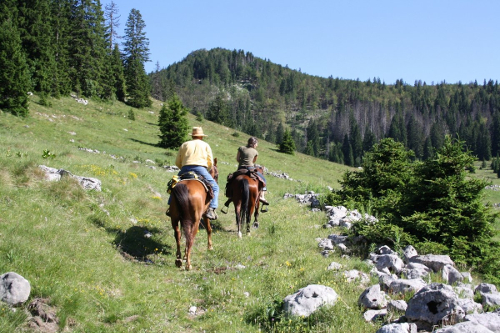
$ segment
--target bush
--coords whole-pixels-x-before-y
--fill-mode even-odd
[[[469,265],[484,273],[493,275],[500,267],[498,243],[493,241],[495,234],[493,227],[496,214],[481,202],[482,192],[487,183],[481,180],[467,178],[465,170],[469,170],[475,159],[469,151],[464,151],[463,141],[453,140],[447,135],[444,145],[432,158],[422,162],[411,162],[412,152],[406,151],[403,145],[391,139],[384,139],[369,152],[364,159],[362,171],[350,172],[346,173],[341,181],[342,189],[327,196],[326,200],[329,204],[351,206],[354,202],[362,207],[371,207],[381,222],[374,224],[356,223],[351,232],[355,235],[363,235],[371,244],[385,244],[397,247],[412,244],[421,253],[449,254],[458,265]]]

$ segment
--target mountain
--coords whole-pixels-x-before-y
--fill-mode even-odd
[[[277,130],[280,126],[292,132],[298,151],[329,160],[353,166],[359,166],[365,151],[382,138],[391,137],[413,150],[419,159],[425,159],[442,146],[445,134],[458,135],[479,158],[487,160],[500,153],[500,89],[497,81],[490,81],[452,84],[443,82],[436,84],[417,81],[412,85],[398,79],[394,84],[387,84],[378,78],[369,79],[365,81],[329,77],[325,78],[305,74],[254,56],[251,52],[217,48],[209,50],[202,49],[192,52],[181,61],[149,74],[152,84],[152,95],[164,101],[175,91],[192,113],[279,144],[281,139]]]

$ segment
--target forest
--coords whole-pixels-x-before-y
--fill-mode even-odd
[[[145,32],[146,23],[137,9],[132,9],[125,23],[125,36],[117,36],[121,16],[115,2],[104,5],[98,0],[5,0],[0,3],[0,109],[25,117],[29,112],[27,92],[34,92],[41,96],[40,104],[50,104],[48,97],[75,95],[79,97],[110,101],[119,100],[135,108],[144,108],[151,105],[151,97],[166,102],[176,95],[190,112],[204,118],[280,145],[285,134],[293,139],[296,151],[350,166],[360,166],[364,155],[374,144],[385,138],[392,138],[415,152],[415,159],[426,160],[442,147],[446,133],[463,141],[479,160],[490,160],[500,154],[500,92],[497,81],[447,83],[421,82],[408,83],[401,79],[390,85],[376,77],[364,80],[314,76],[254,56],[251,52],[219,48],[194,50],[183,59],[162,69],[158,62],[154,71],[146,74],[144,64],[149,61],[149,41]]]
[[[365,151],[384,138],[393,138],[415,152],[415,158],[423,160],[428,159],[443,145],[446,134],[460,138],[480,160],[489,160],[500,153],[500,136],[499,89],[497,81],[474,82],[451,84],[444,82],[435,84],[418,81],[408,85],[402,78],[393,84],[387,84],[378,78],[369,78],[365,81],[330,77],[324,78],[310,75],[253,56],[250,51],[218,49],[194,51],[181,61],[150,74],[153,97],[164,101],[174,89],[191,112],[216,122],[280,144],[285,130],[290,130],[298,151],[335,162],[353,166],[360,166]]]

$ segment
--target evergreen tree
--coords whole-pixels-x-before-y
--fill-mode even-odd
[[[352,146],[349,139],[347,133],[344,137],[344,139],[342,147],[343,156],[345,165],[352,166],[354,166],[354,158]]]
[[[229,113],[229,106],[224,99],[223,94],[219,93],[214,100],[210,104],[207,112],[206,119],[216,122],[216,123],[230,127],[232,127],[232,119]],[[249,133],[250,134],[256,136],[255,134]]]
[[[280,152],[286,153],[292,155],[294,155],[295,147],[295,143],[288,129],[284,132],[283,136],[283,140],[281,144],[280,145]]]
[[[125,61],[125,76],[127,84],[127,88],[128,96],[127,103],[138,108],[151,106],[152,103],[149,97],[150,93],[150,88],[149,79],[146,74],[144,68],[144,63],[149,61],[149,42],[144,30],[145,24],[140,13],[137,9],[132,9],[127,20],[124,39],[124,47],[123,54]]]
[[[365,133],[362,145],[363,147],[363,151],[366,152],[371,150],[373,146],[376,142],[376,140],[375,136],[371,130],[367,129],[365,132]]]
[[[177,149],[184,142],[187,136],[189,127],[188,124],[187,115],[188,109],[186,109],[176,94],[172,98],[163,105],[160,111],[158,122],[161,134],[159,135],[160,139],[159,146],[165,148]]]
[[[284,134],[284,127],[282,122],[280,120],[280,124],[279,122],[276,132],[276,138],[275,140],[277,145],[280,145],[282,143]]]
[[[10,112],[15,115],[22,116],[27,116],[29,112],[28,109],[28,93],[31,88],[29,77],[28,68],[22,48],[20,36],[19,32],[14,24],[12,19],[7,18],[0,21],[0,109]]]
[[[116,43],[117,45],[117,39],[121,37],[118,36],[119,20],[122,15],[118,15],[119,11],[117,4],[112,1],[110,3],[105,5],[105,13],[104,13],[106,21],[106,35],[108,39],[107,45],[111,50]]]
[[[434,154],[434,150],[432,146],[432,141],[430,137],[427,137],[424,143],[423,154],[423,159],[426,160],[432,158]]]
[[[71,61],[70,65],[73,70],[71,74],[74,90],[78,93],[88,97],[104,97],[104,85],[107,84],[105,72],[106,60],[106,44],[103,12],[99,0],[78,0],[73,3],[70,23],[71,27],[70,57]]]
[[[121,56],[118,44],[115,44],[111,58],[111,69],[113,77],[114,87],[114,91],[117,99],[122,102],[125,102],[126,94],[126,83],[124,73],[123,63],[121,59]]]

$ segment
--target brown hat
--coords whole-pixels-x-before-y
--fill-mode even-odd
[[[192,129],[192,133],[191,135],[192,137],[199,136],[203,137],[204,136],[208,136],[204,134],[203,131],[202,127],[193,127]]]

